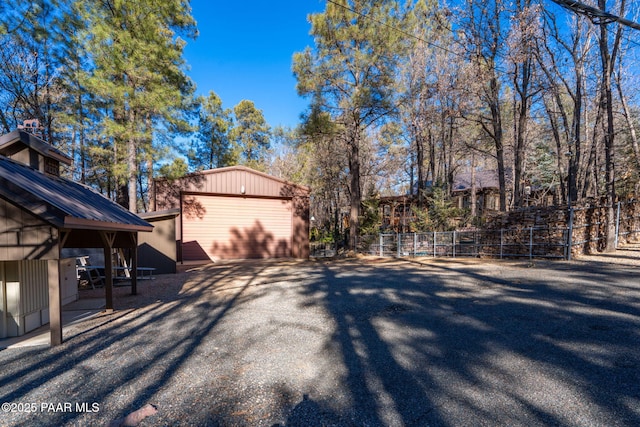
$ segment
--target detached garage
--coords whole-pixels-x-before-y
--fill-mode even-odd
[[[309,258],[309,189],[242,166],[234,166],[196,173],[174,181],[163,179],[155,180],[155,210],[179,209],[176,227],[176,237],[178,241],[178,261],[266,258]]]

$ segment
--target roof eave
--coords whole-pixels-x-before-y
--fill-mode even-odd
[[[63,153],[63,152],[34,135],[26,131],[17,129],[7,134],[0,136],[0,149],[11,145],[19,141],[43,155],[53,158],[70,167],[73,163],[72,158]]]
[[[146,226],[141,224],[126,224],[92,220],[67,216],[64,220],[64,228],[73,229],[98,230],[99,231],[109,231],[138,232],[152,232],[154,227],[150,224]]]
[[[175,208],[177,209],[173,209],[158,211],[140,213],[136,214],[142,219],[146,221],[147,220],[157,220],[167,218],[174,218],[180,215],[180,208]]]

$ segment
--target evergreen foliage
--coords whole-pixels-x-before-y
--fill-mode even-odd
[[[311,97],[315,109],[327,113],[336,126],[336,137],[342,140],[347,148],[349,183],[350,217],[350,248],[354,248],[360,227],[360,213],[362,197],[361,174],[361,150],[366,129],[382,120],[395,111],[394,96],[394,84],[397,66],[397,58],[402,52],[402,36],[398,31],[381,31],[380,22],[396,28],[402,28],[402,18],[399,4],[394,1],[380,1],[347,1],[344,5],[328,2],[324,12],[310,15],[311,31],[315,45],[314,49],[309,48],[294,55],[293,66],[294,73],[298,80],[298,92],[302,95]]]
[[[242,100],[233,109],[235,117],[235,125],[231,130],[229,134],[232,145],[232,162],[242,164],[263,171],[270,146],[270,140],[271,130],[265,119],[261,110],[257,109],[252,101],[246,100]]]
[[[230,165],[233,161],[232,157],[229,133],[233,125],[232,111],[222,108],[222,101],[218,95],[214,92],[210,91],[208,97],[199,97],[198,102],[200,107],[198,132],[194,140],[188,153],[188,158],[192,169],[211,169]]]
[[[500,210],[516,209],[535,203],[563,203],[607,197],[611,206],[618,195],[634,196],[640,188],[639,108],[634,89],[638,84],[638,50],[626,28],[613,23],[598,26],[583,16],[553,13],[546,4],[525,0],[510,3],[502,0],[457,0],[448,5],[431,0],[340,0],[327,2],[323,11],[309,16],[313,45],[294,54],[292,66],[298,92],[310,102],[298,129],[270,128],[261,110],[249,99],[227,109],[215,91],[197,99],[183,56],[185,41],[198,36],[188,0],[31,0],[0,4],[0,133],[10,132],[27,119],[39,119],[41,136],[73,157],[74,168],[63,172],[134,210],[146,210],[151,180],[158,173],[173,177],[200,169],[242,164],[312,187],[312,213],[318,233],[340,239],[348,229],[350,246],[355,245],[357,234],[375,228],[374,202],[363,194],[415,196],[422,227],[448,229],[448,217],[466,218],[451,206],[458,177],[471,171],[495,176]],[[639,11],[636,3],[598,0],[598,7],[623,17]],[[423,192],[441,182],[433,193]]]

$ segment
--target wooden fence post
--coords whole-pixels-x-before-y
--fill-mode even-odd
[[[571,206],[569,209],[569,218],[567,236],[567,254],[566,259],[570,261],[572,258],[572,242],[573,226],[574,214],[574,210]]]
[[[617,204],[616,222],[615,231],[615,239],[614,248],[616,249],[618,248],[620,229],[620,216],[621,208],[621,204],[620,200]]]
[[[529,240],[529,257],[531,263],[533,256],[533,227],[530,227]]]

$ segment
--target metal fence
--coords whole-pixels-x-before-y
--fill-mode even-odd
[[[487,257],[510,258],[522,257],[533,258],[565,258],[567,254],[567,229],[533,228],[514,229],[493,231],[482,230],[416,233],[385,234],[365,236],[361,236],[358,247],[358,252],[382,257]]]
[[[592,208],[580,208],[571,210],[567,227],[521,227],[492,230],[477,229],[452,231],[367,235],[358,237],[357,253],[386,257],[484,257],[507,258],[542,258],[571,259],[572,253],[586,253],[591,252],[602,246],[606,230],[602,216],[594,215],[590,217],[582,215],[583,220],[575,223],[574,218],[577,212],[584,211]],[[640,238],[640,203],[636,200],[616,205],[616,248],[620,241],[627,241]],[[344,246],[333,243],[311,243],[311,257],[332,257],[340,253]]]
[[[618,203],[616,209],[616,248],[620,240],[626,241],[636,239],[640,236],[640,203],[636,200],[630,200],[632,201],[620,202]]]
[[[328,243],[322,242],[310,242],[310,256],[313,257],[323,258],[324,257],[334,257],[338,252],[338,248],[336,244],[332,242]]]

